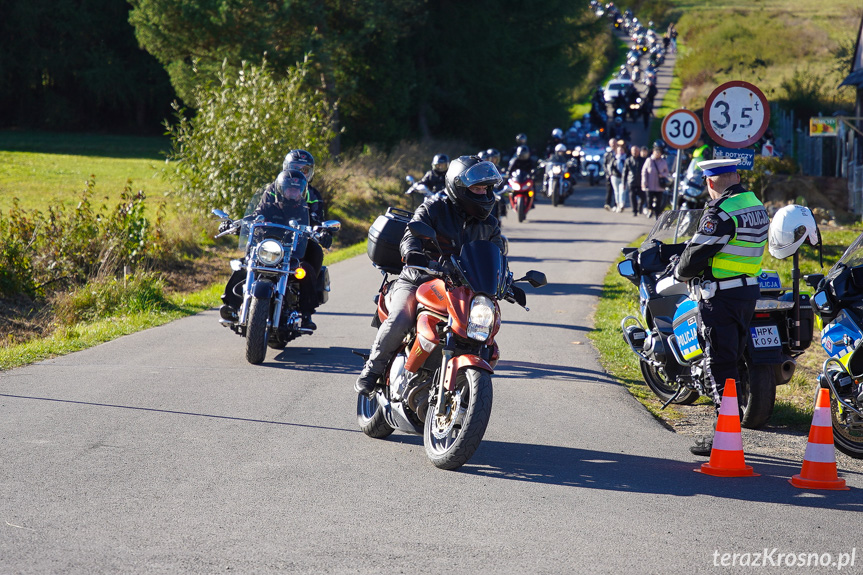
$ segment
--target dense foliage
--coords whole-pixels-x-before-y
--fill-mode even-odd
[[[144,215],[145,198],[142,192],[133,193],[130,183],[121,195],[121,202],[112,209],[104,205],[97,208],[93,205],[95,181],[90,179],[77,207],[69,211],[51,205],[45,214],[38,210],[23,210],[15,203],[8,213],[0,213],[0,295],[12,296],[21,293],[34,297],[43,295],[48,290],[64,285],[79,285],[94,277],[111,275],[127,266],[134,268],[148,260],[162,256],[165,248],[161,211],[154,222]]]
[[[565,122],[574,87],[585,77],[590,67],[589,56],[596,35],[607,33],[606,27],[579,3],[566,0],[526,3],[509,0],[476,0],[468,3],[451,0],[299,0],[291,2],[258,0],[132,0],[131,19],[141,44],[165,65],[177,90],[190,106],[197,105],[193,93],[201,78],[192,70],[196,66],[204,77],[217,78],[224,60],[237,69],[243,60],[260,62],[264,55],[279,72],[309,54],[316,73],[307,77],[332,108],[335,133],[344,127],[346,144],[373,142],[390,144],[415,134],[465,138],[484,146],[508,141],[521,130],[543,140],[550,128]]]
[[[177,111],[178,123],[168,126],[173,142],[171,174],[177,185],[176,190],[191,207],[204,211],[215,207],[227,209],[231,214],[241,214],[252,194],[275,177],[280,170],[284,156],[292,147],[309,150],[319,161],[324,160],[332,134],[329,124],[330,113],[325,101],[308,90],[304,81],[308,71],[306,64],[290,68],[283,78],[276,80],[266,64],[258,66],[244,62],[236,76],[223,68],[219,73],[217,82],[199,84],[192,92],[197,104],[197,112],[191,119],[181,110]]]
[[[0,127],[123,131],[156,132],[162,119],[168,114],[173,92],[167,75],[156,59],[139,48],[128,20],[129,8],[125,2],[114,0],[6,0],[0,4]]]

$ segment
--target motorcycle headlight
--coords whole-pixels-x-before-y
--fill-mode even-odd
[[[276,265],[281,262],[284,252],[282,245],[278,242],[273,240],[265,240],[260,245],[257,252],[257,258],[260,263],[264,265]]]
[[[474,297],[471,307],[467,330],[467,337],[480,341],[486,341],[490,335],[493,324],[494,326],[495,310],[494,302],[489,298],[482,295]]]
[[[561,168],[559,165],[555,165],[552,169],[553,174],[555,175],[559,175],[561,172]]]
[[[600,159],[601,159],[599,155],[595,155],[590,159],[593,161],[600,161]]]

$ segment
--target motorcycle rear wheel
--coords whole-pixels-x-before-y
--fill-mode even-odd
[[[740,379],[737,383],[738,404],[742,426],[751,429],[761,428],[768,420],[772,412],[775,401],[776,388],[775,379],[775,373],[772,365],[752,364],[750,360],[744,359],[739,366]]]
[[[673,397],[678,392],[678,387],[672,382],[668,382],[668,379],[659,373],[654,366],[640,359],[640,367],[645,382],[654,394],[664,403]],[[673,403],[677,405],[689,405],[695,402],[701,396],[696,390],[687,390]]]
[[[246,358],[249,363],[256,365],[263,362],[266,355],[268,334],[267,323],[269,316],[269,300],[252,297],[250,304],[248,321],[246,333]]]
[[[454,390],[444,400],[449,402],[443,416],[436,415],[437,407],[435,401],[430,405],[426,416],[424,428],[424,443],[427,455],[436,467],[448,470],[454,470],[465,464],[476,451],[485,433],[491,414],[493,395],[491,374],[470,366],[458,372]]]
[[[394,429],[387,422],[384,416],[383,409],[379,404],[377,400],[377,394],[371,398],[363,394],[358,394],[357,403],[357,421],[360,428],[364,434],[370,437],[378,439],[382,439],[393,433]]]
[[[850,431],[839,421],[838,403],[831,392],[831,418],[832,422],[834,443],[837,449],[843,453],[856,459],[863,459],[863,432]]]

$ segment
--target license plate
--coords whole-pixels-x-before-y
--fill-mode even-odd
[[[781,347],[781,341],[777,326],[758,326],[756,327],[750,327],[750,331],[754,347],[756,348],[775,347]]]

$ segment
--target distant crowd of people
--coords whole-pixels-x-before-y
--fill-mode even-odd
[[[611,138],[609,142],[609,148],[603,158],[603,164],[606,177],[606,194],[605,209],[622,214],[627,209],[627,198],[634,218],[640,215],[658,218],[664,207],[665,191],[670,182],[670,173],[665,157],[665,146],[660,140],[653,144],[652,150],[645,146],[631,145],[628,150],[625,140]]]

